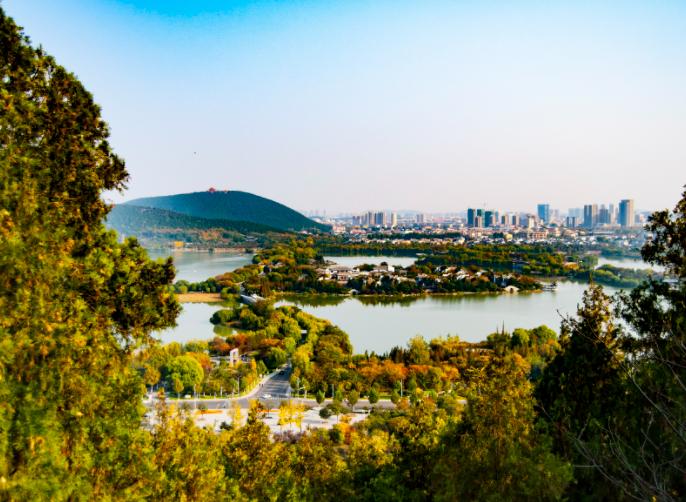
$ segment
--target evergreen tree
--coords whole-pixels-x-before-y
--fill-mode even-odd
[[[502,357],[495,357],[490,361],[481,375],[472,381],[468,395],[468,404],[462,421],[444,437],[445,450],[436,465],[435,476],[437,488],[435,498],[439,500],[552,500],[560,498],[571,478],[571,469],[567,463],[552,453],[548,437],[537,429],[532,396],[532,386],[527,377],[530,369],[528,363],[517,354]]]
[[[587,452],[607,481],[634,499],[680,500],[686,496],[686,367],[686,190],[673,211],[658,211],[651,216],[645,229],[653,235],[642,248],[642,257],[646,262],[664,267],[666,279],[656,276],[620,298],[620,313],[630,329],[628,352],[630,357],[624,371],[628,379],[626,394],[628,403],[623,421],[610,427],[604,450]]]
[[[172,326],[179,307],[167,291],[175,273],[171,262],[152,262],[134,240],[118,243],[115,233],[106,231],[101,221],[109,209],[100,196],[104,190],[123,190],[127,175],[123,161],[113,154],[107,141],[109,132],[92,97],[75,78],[39,48],[35,48],[0,8],[0,234],[0,481],[0,498],[57,500],[69,498],[97,499],[112,493],[146,495],[146,480],[155,476],[141,422],[141,400],[145,384],[130,364],[133,351],[151,342],[150,331]]]
[[[535,393],[538,403],[540,415],[548,425],[553,438],[555,451],[579,466],[575,472],[576,486],[571,488],[574,499],[592,494],[610,496],[613,490],[602,483],[602,477],[596,470],[588,468],[588,461],[580,450],[582,443],[587,448],[598,448],[605,436],[606,429],[610,421],[617,419],[622,406],[623,382],[621,340],[621,331],[616,325],[609,296],[605,295],[601,286],[594,285],[584,293],[583,302],[577,312],[577,316],[563,320],[560,338],[562,349],[546,367]]]

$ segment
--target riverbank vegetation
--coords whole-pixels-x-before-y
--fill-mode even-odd
[[[217,431],[196,427],[191,418],[165,405],[164,393],[154,422],[143,428],[145,384],[159,375],[185,393],[208,375],[206,351],[225,352],[229,341],[161,348],[152,334],[173,325],[180,308],[170,290],[174,275],[172,261],[154,262],[134,239],[122,241],[102,224],[108,211],[102,194],[123,188],[128,176],[124,164],[110,149],[107,128],[94,101],[78,80],[28,40],[0,7],[0,219],[0,499],[5,500],[408,500],[679,500],[686,496],[686,386],[686,251],[686,191],[674,211],[655,212],[647,226],[653,237],[641,250],[645,261],[666,267],[675,281],[648,281],[611,301],[597,285],[589,289],[576,315],[564,320],[557,340],[545,328],[509,334],[496,332],[482,347],[465,347],[456,339],[428,343],[418,339],[387,355],[353,356],[345,334],[327,322],[258,303],[236,318],[255,340],[273,340],[312,381],[356,385],[395,385],[383,368],[407,370],[405,389],[413,376],[417,387],[391,411],[376,411],[358,425],[339,424],[330,430],[272,436],[253,407],[246,426]],[[263,270],[249,269],[227,278],[222,287],[261,285]],[[314,257],[306,246],[289,257],[297,266]],[[237,366],[234,370],[259,373],[259,361]],[[468,403],[463,408],[455,399],[457,388]],[[279,355],[264,346],[267,358]],[[216,374],[221,386],[231,380]]]
[[[573,275],[573,279],[595,282],[600,284],[623,289],[633,289],[650,278],[653,274],[653,270],[632,269],[616,267],[608,264],[606,264],[592,270],[586,269],[576,271]]]
[[[236,293],[255,294],[266,298],[278,293],[391,296],[456,293],[488,293],[541,290],[542,285],[537,278],[565,278],[588,281],[619,288],[633,288],[648,277],[649,272],[604,265],[596,269],[597,259],[596,255],[581,255],[571,250],[561,251],[549,246],[514,244],[491,245],[484,244],[424,246],[423,252],[411,266],[392,266],[385,262],[378,265],[364,264],[364,256],[360,256],[360,265],[353,267],[340,266],[324,260],[322,252],[322,238],[306,238],[277,243],[260,251],[255,257],[252,264],[198,283],[177,282],[174,287],[175,293],[198,292],[221,293],[224,298]],[[375,246],[379,243],[359,243],[345,244],[339,241],[337,250],[358,251],[368,245]],[[388,247],[395,244],[387,244],[378,251],[394,254]],[[327,246],[332,246],[327,236],[323,241]]]
[[[540,289],[541,284],[526,275],[482,269],[473,264],[461,267],[423,262],[406,267],[394,267],[384,263],[377,265],[362,264],[358,267],[341,267],[325,261],[317,249],[315,239],[310,238],[275,244],[255,255],[253,264],[192,285],[182,280],[176,283],[174,289],[178,293],[193,291],[215,292],[227,295],[233,293],[256,294],[266,298],[277,292],[284,293],[386,295],[413,295],[430,293],[491,292],[500,292],[513,289],[526,291]]]
[[[450,246],[443,252],[436,252],[420,258],[417,263],[419,265],[436,266],[440,265],[465,267],[470,266],[482,267],[500,271],[518,271],[524,274],[539,275],[548,277],[563,276],[569,271],[566,263],[574,263],[578,262],[578,257],[568,257],[551,247],[545,246],[514,244],[493,245],[481,244],[470,246]]]
[[[601,236],[594,245],[551,244],[547,245],[519,244],[487,244],[472,242],[465,238],[463,243],[432,243],[430,239],[420,234],[421,242],[398,242],[404,234],[370,235],[367,241],[348,241],[339,237],[322,236],[317,239],[315,246],[320,253],[344,256],[359,255],[361,264],[366,256],[416,256],[415,266],[434,270],[438,267],[480,268],[498,273],[511,272],[523,277],[567,278],[586,281],[619,288],[634,288],[649,275],[646,271],[628,269],[606,265],[596,268],[598,260],[597,253],[606,257],[622,257],[641,258],[639,250],[629,250],[606,244]],[[461,236],[456,233],[448,235],[456,238]],[[436,238],[447,236],[438,233]],[[521,289],[529,289],[516,284]]]

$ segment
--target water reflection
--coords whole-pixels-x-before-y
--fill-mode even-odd
[[[555,292],[507,294],[480,294],[392,297],[357,297],[326,295],[289,295],[280,297],[276,305],[295,305],[316,316],[329,320],[348,333],[356,352],[373,351],[381,354],[396,345],[404,345],[411,337],[419,334],[428,339],[451,334],[473,342],[484,340],[488,334],[503,326],[510,331],[517,327],[530,328],[544,324],[558,331],[562,316],[575,313],[587,284],[582,282],[562,281]],[[184,304],[177,327],[158,334],[164,342],[175,341],[184,342],[194,339],[209,339],[215,336],[227,336],[233,332],[230,328],[213,326],[208,320],[223,304]],[[181,277],[193,277],[188,268],[201,269],[196,265],[207,259],[209,270],[217,264],[214,256],[182,253],[177,265]],[[233,263],[233,267],[241,266],[234,256],[218,257],[221,270],[227,265],[221,258]],[[618,290],[606,287],[606,292],[611,295]],[[217,273],[201,274],[202,280]],[[243,256],[244,262],[249,262],[251,257]],[[358,261],[358,257],[346,257]]]
[[[173,258],[174,264],[177,270],[177,275],[175,280],[186,280],[190,282],[200,282],[212,277],[231,271],[246,265],[252,263],[252,255],[221,252],[195,251],[153,250],[148,250],[149,255],[153,258],[165,258],[169,256]]]
[[[647,270],[651,269],[657,272],[663,272],[665,267],[648,263],[640,259],[628,258],[606,258],[602,256],[598,258],[598,267],[605,265],[611,265],[617,267],[623,268]]]
[[[558,331],[563,316],[575,313],[587,284],[565,281],[553,292],[506,294],[481,294],[433,296],[376,298],[364,297],[336,297],[335,301],[322,305],[302,297],[292,298],[290,302],[283,299],[280,304],[293,304],[314,315],[329,320],[348,333],[356,352],[373,351],[381,354],[396,345],[404,345],[412,337],[419,334],[428,339],[439,336],[456,335],[467,341],[476,342],[484,340],[487,335],[504,326],[508,331],[518,327],[531,328],[544,324]],[[604,288],[609,295],[617,291],[613,288]]]
[[[385,255],[377,256],[353,255],[347,256],[331,256],[329,255],[324,257],[326,260],[331,261],[343,266],[354,267],[364,264],[378,265],[384,262],[388,263],[389,265],[407,267],[413,264],[416,260],[416,256],[389,256]]]
[[[338,295],[315,295],[303,294],[299,295],[295,294],[284,294],[286,295],[281,295],[275,305],[278,306],[289,304],[293,304],[302,307],[310,307],[333,306],[337,305],[345,301],[349,297]]]

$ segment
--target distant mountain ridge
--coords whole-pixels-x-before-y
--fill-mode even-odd
[[[249,193],[240,191],[207,191],[191,193],[134,199],[123,205],[156,208],[201,218],[215,220],[251,222],[281,230],[294,231],[308,230],[327,231],[329,227],[318,223],[290,208],[272,200]]]

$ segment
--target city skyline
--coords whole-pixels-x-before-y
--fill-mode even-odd
[[[686,5],[681,2],[577,4],[520,2],[510,5],[436,1],[418,2],[198,2],[123,0],[4,0],[3,5],[32,38],[81,79],[100,105],[112,132],[111,143],[132,174],[126,194],[107,194],[115,202],[139,197],[204,190],[213,184],[255,193],[300,209],[324,207],[331,211],[363,211],[371,207],[408,208],[426,212],[446,212],[458,206],[498,205],[520,211],[530,210],[530,199],[544,193],[560,208],[575,207],[578,200],[620,200],[630,194],[645,209],[667,208],[681,191],[686,154],[681,135],[686,128],[686,64]]]
[[[559,219],[569,216],[575,216],[583,222],[584,208],[588,206],[595,206],[598,218],[603,210],[607,212],[606,216],[597,221],[601,223],[615,223],[620,217],[622,202],[631,202],[631,213],[636,214],[653,212],[657,209],[637,208],[634,199],[622,199],[614,202],[594,202],[587,204],[579,204],[575,207],[561,208],[549,203],[537,203],[534,208],[523,210],[504,209],[500,207],[486,204],[481,207],[469,207],[436,212],[407,209],[381,208],[380,207],[370,208],[363,211],[328,211],[322,208],[302,210],[303,214],[310,216],[349,217],[359,217],[364,218],[368,221],[376,219],[376,215],[383,213],[389,218],[394,214],[398,215],[413,216],[417,214],[436,215],[459,215],[469,218],[469,213],[472,209],[476,211],[494,211],[501,214],[532,215],[543,221],[548,221],[552,219]],[[547,214],[547,218],[541,216],[542,209]]]
[[[435,214],[419,212],[399,212],[391,210],[369,210],[362,213],[348,213],[328,215],[323,211],[308,213],[309,216],[334,225],[334,232],[340,232],[349,229],[414,229],[424,227],[444,226],[446,228],[455,228],[477,230],[493,230],[524,229],[528,231],[563,227],[567,229],[605,230],[616,229],[624,230],[641,228],[647,221],[648,212],[636,211],[633,199],[623,199],[617,204],[586,204],[578,208],[569,208],[566,212],[555,208],[551,208],[549,203],[537,203],[536,212],[503,211],[495,208],[467,208],[466,210],[442,214]]]

